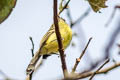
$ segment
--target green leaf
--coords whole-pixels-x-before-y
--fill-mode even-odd
[[[63,1],[65,0],[61,0],[59,7],[59,11],[61,11],[63,8]]]
[[[7,20],[7,16],[8,17],[15,6],[16,2],[16,0],[0,0],[0,25],[6,18]]]
[[[105,2],[108,0],[88,0],[89,3],[93,10],[93,11],[97,12],[102,8],[106,8],[107,6],[106,7]]]

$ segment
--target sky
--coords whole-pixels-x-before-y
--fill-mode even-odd
[[[35,52],[38,50],[40,41],[42,37],[47,31],[53,22],[53,0],[33,0],[18,0],[16,6],[7,20],[0,24],[0,70],[1,70],[7,75],[12,78],[19,80],[25,80],[25,72],[26,68],[30,61],[32,57],[31,56],[31,50],[30,50],[32,47],[31,43],[29,39],[30,35],[32,37],[35,45]],[[72,42],[73,42],[78,45],[74,47],[70,46],[65,50],[66,56],[67,66],[70,72],[71,70],[77,57],[79,57],[80,53],[84,48],[85,45],[90,37],[93,37],[93,39],[89,46],[88,50],[89,54],[85,54],[85,55],[82,60],[77,69],[77,73],[78,72],[85,69],[85,68],[89,66],[89,64],[86,65],[87,55],[91,57],[93,61],[99,59],[100,59],[103,54],[103,48],[107,43],[111,32],[112,33],[114,29],[114,26],[118,25],[117,24],[117,20],[119,19],[120,13],[118,9],[116,13],[116,14],[112,22],[111,22],[109,27],[107,29],[104,25],[108,20],[112,12],[114,7],[116,4],[120,4],[120,0],[108,0],[106,4],[110,7],[101,10],[102,13],[96,13],[92,11],[90,13],[81,23],[77,25],[73,28],[73,32],[80,33],[79,38],[73,37]],[[53,55],[46,60],[44,64],[34,75],[33,80],[54,80],[58,79],[63,76],[62,72],[60,59],[57,55]],[[73,20],[74,21],[78,18],[88,9],[89,5],[87,1],[83,0],[71,0],[70,4],[70,9]],[[103,80],[117,80],[119,79],[120,69],[119,71],[120,68],[118,68],[105,75],[99,75],[94,77],[94,80],[100,79]],[[118,48],[117,50],[114,44],[114,48],[112,55],[116,60],[116,61],[120,61],[119,56],[117,56],[117,54]],[[65,10],[61,15],[69,24],[68,19],[65,14],[66,12]],[[120,43],[120,40],[115,41]],[[83,32],[85,36],[83,38]],[[111,62],[109,66],[113,64]],[[78,28],[75,27],[80,27],[78,31]],[[3,76],[1,75],[0,75],[1,78]]]

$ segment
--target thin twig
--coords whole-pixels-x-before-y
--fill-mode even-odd
[[[105,25],[106,27],[110,24],[114,17],[116,12],[116,9],[120,9],[120,5],[116,5],[114,8],[114,9],[108,21]]]
[[[118,48],[119,48],[118,54],[120,55],[120,44],[118,44]]]
[[[29,37],[30,40],[32,44],[32,50],[31,48],[32,58],[34,55],[34,43],[32,37]]]
[[[36,65],[40,57],[41,59],[42,55],[40,55],[43,45],[44,47],[45,42],[42,44],[41,44],[39,49],[32,58],[26,70],[26,76],[27,74],[26,80],[29,80],[27,79],[31,80],[32,78],[33,73],[36,69]]]
[[[92,39],[92,37],[91,37],[88,42],[86,46],[82,52],[79,58],[77,59],[76,60],[75,64],[72,70],[72,73],[75,72],[76,69],[78,65],[81,60],[81,59],[85,53],[86,50],[89,44]]]
[[[117,38],[120,33],[120,20],[119,18],[118,24],[115,29],[111,34],[109,40],[107,40],[108,43],[105,47],[104,54],[103,58],[102,58],[94,63],[92,64],[91,64],[90,68],[82,72],[81,73],[81,74],[92,71],[94,69],[102,62],[110,57],[110,52],[112,49],[115,42]]]
[[[108,44],[105,49],[105,55],[106,53],[105,58],[109,57],[110,53],[110,50],[112,50],[112,48],[117,38],[120,33],[120,18],[118,24],[116,27],[116,28],[111,35],[109,39],[110,40],[106,42],[108,42]]]
[[[119,49],[120,48],[120,44],[118,44]]]
[[[87,17],[91,10],[89,7],[82,15],[82,16],[79,17],[76,21],[71,24],[71,28],[72,27],[78,23],[79,23],[86,17]]]
[[[66,79],[69,80],[76,80],[86,78],[92,75],[93,75],[94,72],[87,72],[85,73],[81,73],[83,74],[79,73],[77,74],[76,72],[76,74],[72,76],[72,75],[68,78]],[[95,73],[98,75],[99,74],[106,74],[112,70],[118,68],[116,67],[120,67],[120,62],[118,63],[117,63],[111,66],[101,70]],[[64,80],[66,80],[65,78]]]
[[[68,0],[66,4],[64,6],[60,11],[58,15],[60,15],[67,7],[70,1],[71,0]]]
[[[97,74],[105,74],[114,69],[118,67],[120,67],[120,63],[117,63],[111,66],[101,70],[96,73]],[[89,72],[87,73],[79,74],[79,79],[85,78],[90,76],[94,73],[93,72]]]
[[[79,23],[86,17],[87,17],[91,10],[89,7],[87,10],[81,15],[83,16],[81,16],[74,22],[73,22],[72,18],[69,7],[67,10],[67,15],[70,21],[70,24],[71,28],[78,23]]]
[[[116,12],[116,8],[115,7],[110,17],[105,25],[106,27],[110,24],[113,19],[113,17],[114,17]]]
[[[73,24],[73,20],[71,15],[70,8],[68,8],[67,11],[67,15],[69,19],[70,23],[70,27],[72,28],[71,24],[72,25]]]
[[[103,66],[109,62],[109,59],[107,59],[97,70],[93,73],[89,80],[92,80],[93,78],[99,70],[103,68]]]
[[[54,14],[54,19],[55,31],[58,43],[58,44],[60,55],[62,66],[64,77],[65,78],[66,78],[68,71],[67,70],[65,58],[64,53],[63,45],[61,40],[62,40],[59,29],[58,23],[58,19],[56,18],[58,18],[57,11],[57,0],[54,0],[54,6],[53,10]]]

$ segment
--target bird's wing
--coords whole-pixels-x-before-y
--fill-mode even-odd
[[[46,42],[50,36],[51,35],[54,33],[55,33],[55,28],[53,24],[48,31],[43,37],[40,44],[40,48],[42,48],[45,44],[46,46]]]

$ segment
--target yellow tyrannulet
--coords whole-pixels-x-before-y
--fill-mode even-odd
[[[40,43],[40,47],[38,51],[36,52],[29,65],[27,69],[28,71],[32,69],[30,68],[34,68],[31,66],[35,66],[40,56],[43,55],[43,58],[45,58],[49,55],[53,54],[54,53],[58,52],[58,44],[56,35],[55,31],[55,27],[53,23],[52,25],[48,31],[43,37]],[[58,19],[59,28],[62,40],[64,50],[70,43],[72,38],[72,31],[68,24],[61,18],[59,16]],[[46,57],[44,57],[45,55]]]
[[[56,35],[55,31],[55,27],[52,23],[52,25],[48,31],[43,37],[40,43],[40,50],[39,48],[40,55],[50,55],[50,54],[58,52],[58,44]],[[68,45],[69,45],[72,38],[72,31],[68,24],[61,18],[58,17],[58,20],[59,28],[62,40],[64,50]]]

